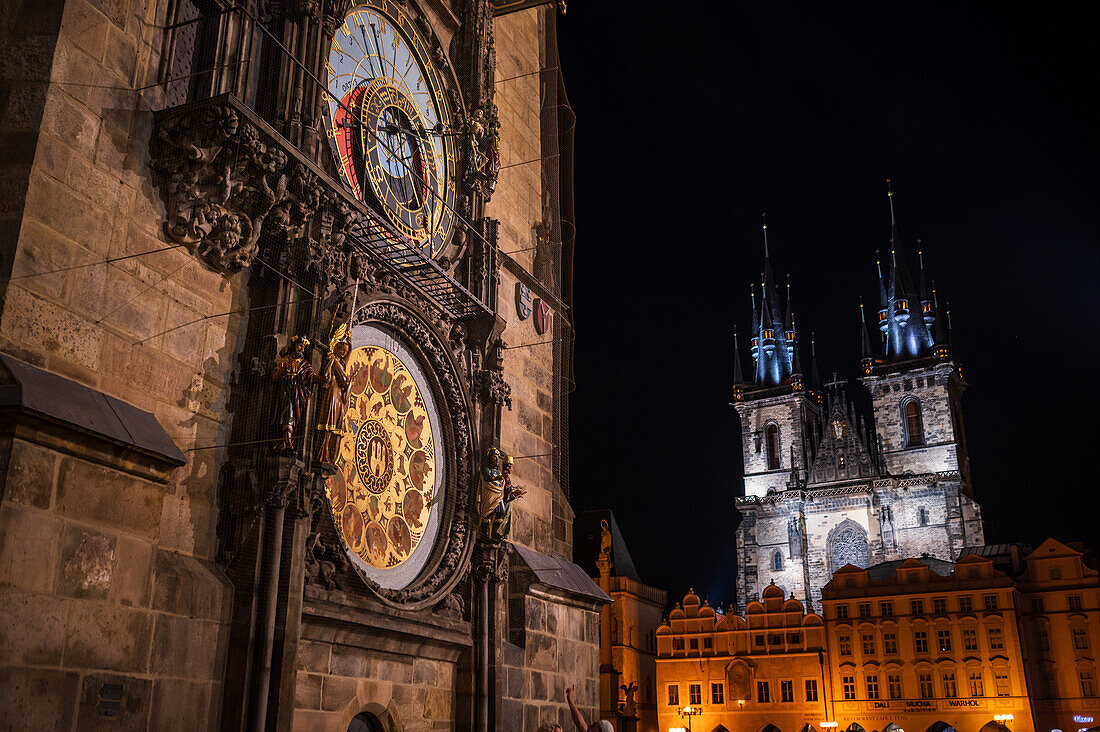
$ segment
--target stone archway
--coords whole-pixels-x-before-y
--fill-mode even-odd
[[[827,538],[826,548],[830,575],[834,574],[840,568],[848,564],[863,568],[867,568],[870,564],[870,552],[867,531],[852,519],[845,519],[830,531]]]
[[[938,720],[928,727],[926,732],[957,732],[957,730],[951,725],[941,720]]]
[[[781,730],[773,724],[769,723],[762,727],[758,732],[781,732]]]
[[[1010,732],[1009,728],[1001,722],[994,720],[990,720],[980,728],[979,732]]]

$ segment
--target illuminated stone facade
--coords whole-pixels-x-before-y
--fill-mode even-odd
[[[577,683],[581,707],[591,715],[598,705],[598,611],[608,598],[574,565],[568,485],[566,384],[570,370],[571,238],[563,242],[560,220],[571,219],[571,150],[556,95],[563,94],[555,39],[556,5],[534,2],[363,2],[391,21],[372,25],[377,60],[404,47],[431,85],[436,125],[423,104],[394,124],[359,130],[363,150],[337,160],[328,142],[346,133],[322,112],[342,89],[329,85],[334,34],[352,37],[348,1],[222,7],[194,0],[15,2],[0,33],[0,138],[3,142],[0,271],[0,672],[2,726],[18,729],[274,729],[346,730],[357,717],[385,730],[535,728],[540,721],[567,721],[563,683]],[[409,517],[439,515],[438,532],[409,542],[409,552],[378,557],[383,582],[351,565],[349,537],[371,536],[360,509],[341,511],[332,465],[320,458],[322,408],[349,389],[331,377],[336,333],[345,324],[355,338],[366,329],[401,345],[438,411],[438,492]],[[441,233],[424,224],[443,209],[427,207],[403,235],[381,196],[358,198],[346,178],[382,136],[416,147],[412,165],[425,165],[405,206],[446,206],[454,225]],[[516,457],[509,480],[527,492],[510,505],[510,535],[495,535],[479,520],[490,446]],[[363,407],[401,404],[400,392],[382,388]],[[418,477],[394,449],[403,495]],[[520,286],[531,294],[531,312],[516,309]],[[408,420],[387,439],[416,439]],[[405,553],[424,560],[401,575]],[[393,545],[411,538],[394,520]],[[390,179],[409,182],[395,157]],[[361,24],[355,47],[372,47]],[[405,410],[378,410],[396,422]]]
[[[966,384],[954,359],[941,321],[922,269],[919,289],[910,280],[895,226],[893,238],[897,245],[882,281],[880,323],[884,339],[882,352],[872,348],[866,324],[859,387],[871,394],[872,412],[866,416],[855,406],[847,381],[820,382],[815,358],[808,370],[802,370],[797,344],[798,336],[789,289],[783,318],[768,256],[758,299],[753,298],[752,378],[744,378],[739,352],[735,359],[733,399],[741,424],[745,496],[734,499],[742,520],[736,531],[738,604],[742,608],[772,582],[817,608],[821,589],[837,569],[847,563],[861,566],[926,555],[953,562],[966,548],[984,544],[981,508],[972,496],[960,399]],[[910,302],[923,317],[909,316]]]

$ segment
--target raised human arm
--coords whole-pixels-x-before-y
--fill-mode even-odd
[[[575,690],[573,686],[566,688],[566,697],[573,720],[579,732],[588,732],[588,725],[575,704],[573,697]]]

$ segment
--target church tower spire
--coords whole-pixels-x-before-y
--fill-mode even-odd
[[[754,318],[754,331],[751,343],[751,352],[754,362],[754,384],[773,387],[787,383],[794,372],[794,333],[789,298],[786,323],[782,315],[779,296],[770,259],[767,225],[765,213],[762,226],[764,250],[764,268],[761,277],[760,319]]]

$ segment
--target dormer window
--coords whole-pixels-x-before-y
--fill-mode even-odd
[[[765,430],[765,440],[767,467],[771,471],[780,467],[779,450],[779,430],[777,424],[769,423]]]
[[[908,311],[909,308],[907,300],[902,299],[895,302],[895,309],[898,311]]]
[[[771,339],[774,337],[774,333],[771,329],[763,330],[762,335],[763,339],[768,340],[766,339]]]
[[[933,303],[929,301],[923,302],[923,313],[932,313],[933,309]]]
[[[888,316],[887,311],[885,310],[880,310],[878,314],[878,320],[881,322],[886,320]]]

